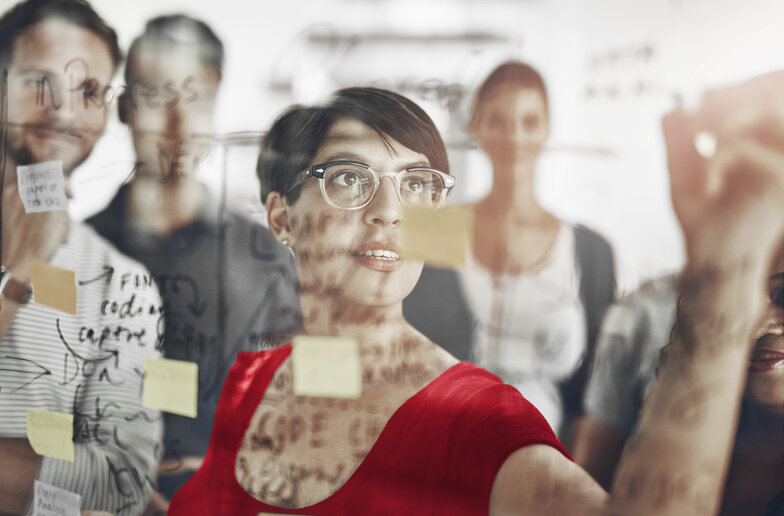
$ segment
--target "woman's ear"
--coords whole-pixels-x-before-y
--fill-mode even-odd
[[[278,240],[285,245],[292,247],[294,246],[294,238],[289,229],[288,213],[290,206],[285,197],[279,192],[273,192],[268,194],[265,205],[269,229]]]

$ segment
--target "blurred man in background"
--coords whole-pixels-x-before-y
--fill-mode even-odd
[[[121,250],[148,266],[158,281],[165,307],[164,356],[199,364],[199,396],[197,418],[165,414],[165,458],[159,469],[159,491],[149,509],[151,513],[165,510],[171,497],[195,472],[206,452],[223,380],[239,351],[258,351],[262,336],[288,331],[299,325],[299,305],[295,287],[295,271],[291,253],[277,242],[266,228],[224,209],[197,178],[197,170],[211,150],[216,99],[222,76],[224,57],[223,45],[210,27],[203,22],[180,14],[149,19],[143,33],[133,41],[128,53],[125,77],[127,90],[119,106],[121,120],[129,126],[137,158],[136,171],[130,183],[122,187],[107,208],[87,221]]]

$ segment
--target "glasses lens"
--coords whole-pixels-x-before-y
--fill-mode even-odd
[[[332,203],[340,207],[349,208],[360,206],[369,200],[374,190],[374,179],[372,174],[369,170],[359,166],[347,164],[341,164],[330,167],[326,172],[324,178],[324,187],[327,196]]]
[[[401,198],[406,202],[415,205],[430,207],[436,207],[440,205],[446,193],[446,188],[443,179],[437,174],[433,172],[425,170],[412,170],[405,173],[401,179]]]

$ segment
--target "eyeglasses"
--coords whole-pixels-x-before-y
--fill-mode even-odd
[[[314,165],[298,174],[288,192],[301,185],[310,178],[318,178],[322,194],[327,203],[336,208],[351,210],[361,209],[369,204],[374,197],[380,185],[381,178],[388,176],[394,179],[398,200],[403,204],[434,208],[439,208],[444,204],[448,191],[455,185],[455,178],[438,170],[422,167],[404,169],[398,172],[389,172],[379,173],[366,164],[360,162],[340,160]]]

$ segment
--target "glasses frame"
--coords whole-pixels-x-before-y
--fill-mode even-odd
[[[345,210],[359,210],[370,204],[376,195],[383,177],[389,177],[394,178],[395,190],[399,203],[404,204],[400,191],[401,185],[401,179],[405,173],[410,172],[425,171],[434,173],[442,179],[446,192],[434,209],[439,209],[444,205],[448,194],[455,184],[455,177],[438,170],[427,167],[414,167],[403,169],[397,172],[387,172],[379,173],[369,165],[361,162],[349,160],[336,160],[313,165],[295,175],[294,181],[286,193],[305,183],[308,179],[315,178],[319,180],[320,188],[323,197],[330,206]],[[326,192],[324,179],[327,169],[337,165],[353,165],[369,170],[374,179],[373,192],[367,201],[361,205],[354,207],[345,207],[337,205],[330,200]],[[410,205],[407,201],[405,204]]]

